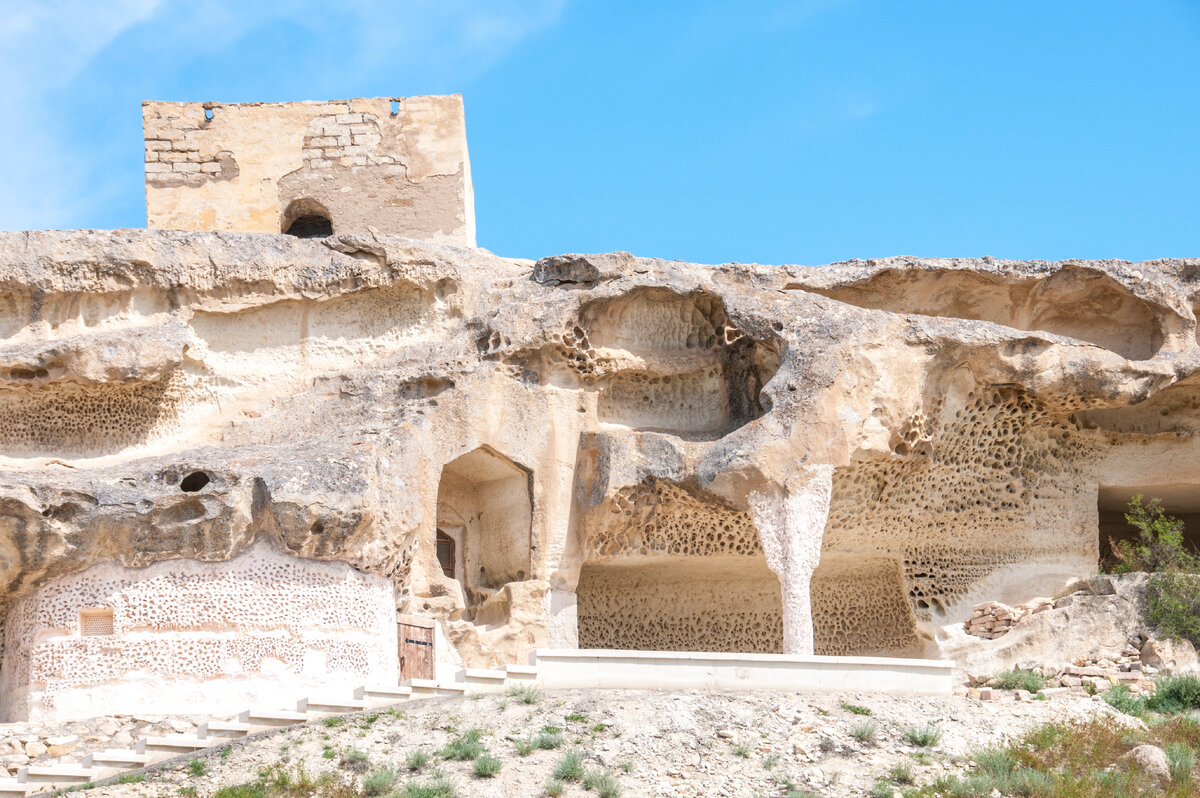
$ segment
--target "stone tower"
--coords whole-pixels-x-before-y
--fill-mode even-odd
[[[476,246],[473,195],[461,95],[312,102],[235,104],[152,102],[143,103],[148,228],[293,234],[308,237],[337,233],[376,232],[468,247]]]

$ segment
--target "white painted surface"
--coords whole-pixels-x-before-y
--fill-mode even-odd
[[[573,688],[628,689],[740,689],[810,691],[862,691],[906,695],[949,695],[952,691],[953,662],[936,660],[870,657],[842,657],[807,655],[591,650],[565,650],[537,649],[531,657],[538,670],[537,684],[547,689]]]

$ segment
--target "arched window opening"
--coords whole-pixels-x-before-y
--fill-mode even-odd
[[[301,238],[317,238],[332,235],[333,231],[330,213],[324,206],[314,200],[303,198],[292,201],[283,215],[282,224],[283,233]]]
[[[439,529],[437,533],[436,545],[437,549],[437,557],[440,565],[445,576],[451,578],[455,578],[455,540]]]

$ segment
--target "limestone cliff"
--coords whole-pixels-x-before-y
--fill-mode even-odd
[[[534,263],[390,236],[344,235],[306,241],[279,235],[122,230],[0,233],[0,610],[102,563],[133,569],[176,558],[222,564],[261,542],[283,556],[341,562],[391,582],[400,612],[435,617],[451,647],[442,655],[474,666],[516,661],[536,645],[937,655],[948,633],[983,598],[1014,602],[1049,593],[1097,567],[1101,516],[1134,492],[1171,494],[1183,513],[1200,511],[1200,356],[1194,311],[1200,299],[1200,261],[1058,263],[896,258],[816,267],[688,264],[616,254],[556,256]]]

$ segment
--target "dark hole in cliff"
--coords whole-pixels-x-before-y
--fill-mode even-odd
[[[185,492],[195,492],[199,491],[207,485],[211,480],[208,474],[202,471],[195,471],[184,477],[180,484],[180,489]]]
[[[310,532],[313,534],[321,534],[325,532],[325,528],[322,522],[318,520],[313,523],[310,528]]]
[[[287,229],[286,233],[301,238],[318,238],[332,235],[332,223],[328,218],[314,215],[297,218]]]
[[[333,232],[331,214],[325,206],[315,200],[301,197],[290,202],[282,215],[281,228],[284,233],[301,238],[313,238],[330,236]]]
[[[213,110],[210,108],[205,108],[204,113],[206,121],[211,121],[213,118]]]
[[[399,102],[396,100],[390,100],[391,112],[392,115],[398,115],[399,111]]]

